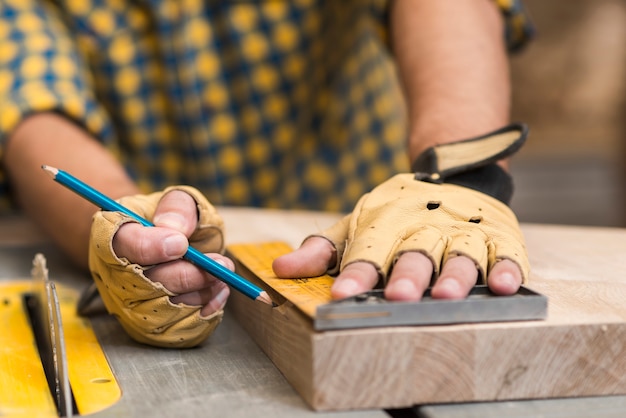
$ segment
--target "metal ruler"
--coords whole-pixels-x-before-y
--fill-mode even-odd
[[[523,286],[514,296],[496,296],[485,286],[475,286],[468,297],[462,300],[441,300],[431,298],[429,289],[420,302],[404,302],[388,301],[384,298],[382,289],[377,289],[346,299],[333,301],[330,292],[334,279],[328,275],[313,278],[279,279],[272,270],[272,262],[276,257],[291,252],[292,248],[284,242],[259,243],[230,245],[228,251],[248,272],[266,284],[267,291],[276,293],[293,304],[312,319],[314,328],[321,331],[325,330],[393,326],[435,325],[467,323],[539,320],[547,318],[548,298]]]
[[[68,375],[67,354],[64,332],[61,320],[60,304],[55,285],[48,277],[48,271],[45,257],[41,254],[36,254],[31,272],[34,283],[35,295],[29,302],[33,316],[37,318],[32,321],[35,333],[38,338],[39,352],[44,369],[48,374],[48,380],[61,417],[73,417],[72,394]]]

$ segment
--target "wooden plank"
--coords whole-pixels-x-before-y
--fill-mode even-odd
[[[256,304],[233,293],[230,305],[238,320],[306,401],[316,410],[341,410],[365,408],[402,408],[416,404],[571,397],[626,394],[626,276],[626,231],[618,229],[532,225],[524,225],[532,268],[530,288],[549,296],[549,315],[546,321],[417,327],[404,327],[315,332],[309,320],[288,303],[274,309]]]

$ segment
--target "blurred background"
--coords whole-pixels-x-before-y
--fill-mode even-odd
[[[521,222],[570,224],[602,226],[626,226],[625,190],[626,180],[626,45],[626,0],[574,0],[562,1],[524,0],[537,29],[536,39],[524,50],[512,57],[513,102],[513,120],[527,122],[530,127],[530,134],[526,144],[514,159],[512,165],[516,188],[512,205]]]

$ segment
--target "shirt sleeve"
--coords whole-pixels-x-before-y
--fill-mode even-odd
[[[58,10],[44,2],[33,0],[10,1],[0,0],[0,159],[2,157],[8,137],[21,121],[29,115],[40,112],[57,112],[66,116],[102,141],[111,135],[111,125],[104,110],[95,99],[86,65],[81,58],[74,41],[58,14]],[[0,210],[7,210],[9,191],[5,173],[0,168]],[[63,138],[53,138],[59,141]]]
[[[5,143],[7,138],[20,121],[30,114],[39,112],[54,111],[64,114],[86,129],[97,138],[103,139],[107,138],[108,115],[95,99],[88,70],[77,49],[73,39],[54,8],[32,0],[25,0],[18,2],[0,2],[0,23],[0,148]]]
[[[523,0],[492,0],[500,10],[503,16],[505,25],[505,30],[504,34],[508,51],[515,52],[521,49],[525,46],[533,39],[535,32],[535,27],[525,6]],[[370,14],[375,22],[378,22],[378,35],[388,47],[390,46],[388,29],[390,0],[373,0],[369,3]]]
[[[514,52],[523,48],[535,35],[535,27],[526,9],[522,0],[494,0],[501,11],[503,15],[505,23],[505,35],[507,47],[510,52]]]

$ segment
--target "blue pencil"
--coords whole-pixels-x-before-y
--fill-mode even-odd
[[[260,301],[273,306],[272,301],[268,294],[260,288],[234,272],[228,269],[189,245],[187,253],[182,257],[208,272],[220,280],[252,299]],[[152,223],[110,198],[101,193],[68,173],[53,167],[43,165],[42,168],[52,176],[54,180],[106,211],[115,211],[123,213],[135,219],[144,226],[153,227]]]

